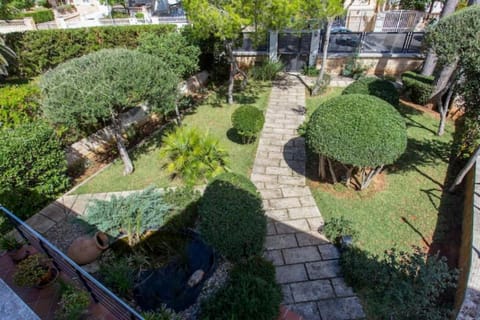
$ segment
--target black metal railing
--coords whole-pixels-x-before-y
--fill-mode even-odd
[[[408,53],[417,54],[422,52],[422,44],[424,37],[424,32],[336,32],[331,34],[328,49],[328,54],[336,54],[341,53],[346,54],[377,53],[404,54]],[[311,50],[311,31],[303,31],[298,33],[290,32],[280,32],[278,35],[278,55],[308,55]],[[238,52],[247,51],[267,51],[269,47],[268,40],[266,42],[254,45],[249,38],[249,34],[244,34],[243,44],[234,50]],[[318,53],[322,53],[324,41],[324,34],[323,30],[320,34]]]
[[[0,205],[0,211],[5,215],[22,237],[26,241],[40,252],[45,254],[52,259],[53,264],[65,275],[73,279],[78,279],[81,285],[88,291],[95,302],[100,304],[110,311],[115,318],[122,320],[143,319],[143,317],[127,304],[97,280],[84,270],[52,244],[40,234],[20,219],[7,209]]]

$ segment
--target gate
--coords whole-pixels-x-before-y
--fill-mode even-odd
[[[278,34],[278,55],[280,60],[285,66],[285,71],[290,71],[297,72],[301,70],[304,66],[308,64],[310,49],[311,39],[312,35],[311,32],[284,32]]]
[[[399,10],[397,11],[389,11],[377,14],[377,18],[375,26],[375,32],[403,32],[412,31],[423,16],[423,13],[418,11],[404,10]]]

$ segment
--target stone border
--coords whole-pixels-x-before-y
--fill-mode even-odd
[[[464,270],[467,274],[468,278],[464,295],[463,301],[456,319],[459,320],[472,320],[480,318],[480,157],[479,157],[474,168],[472,168],[472,181],[467,180],[467,183],[473,184],[473,201],[472,199],[473,208],[471,208],[472,218],[472,222],[470,226],[472,235],[467,241],[471,241],[468,245],[469,265],[469,270]],[[470,211],[470,208],[465,208],[465,212]],[[463,234],[466,228],[464,225],[462,232]],[[468,193],[465,197],[469,197]]]

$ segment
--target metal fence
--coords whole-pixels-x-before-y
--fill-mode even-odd
[[[424,32],[340,32],[338,33],[331,33],[328,49],[329,54],[348,53],[352,54],[357,53],[381,53],[388,54],[411,53],[416,54],[422,52],[422,44],[424,37]],[[278,35],[278,56],[293,55],[308,56],[312,50],[311,45],[312,31],[303,31],[301,32],[280,32]],[[234,51],[241,52],[250,51],[267,52],[269,47],[268,40],[263,43],[254,45],[250,38],[249,34],[244,34],[243,44]],[[323,39],[325,33],[321,32],[318,50],[318,54],[323,52]]]
[[[56,268],[72,279],[77,279],[90,294],[95,303],[99,303],[112,313],[115,319],[126,320],[138,319],[143,320],[143,317],[132,308],[79,266],[41,235],[4,207],[0,205],[0,210],[8,219],[23,238],[40,252],[46,254],[52,261]]]

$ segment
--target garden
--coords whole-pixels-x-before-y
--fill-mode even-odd
[[[97,194],[97,199],[87,203],[85,214],[64,219],[65,230],[78,238],[67,243],[61,234],[48,233],[49,239],[147,319],[277,319],[283,297],[273,263],[262,257],[267,231],[267,219],[260,194],[250,178],[272,84],[283,67],[279,62],[263,61],[248,69],[242,68],[232,54],[245,20],[232,6],[227,16],[201,6],[205,1],[185,1],[195,25],[181,30],[161,25],[38,31],[8,34],[1,44],[0,129],[4,138],[0,142],[0,203],[25,220],[69,190],[71,195]],[[446,118],[453,94],[441,89],[439,113],[424,107],[436,90],[433,78],[409,71],[402,75],[402,91],[392,79],[361,76],[346,88],[330,87],[324,64],[308,92],[321,94],[307,98],[305,123],[298,128],[298,134],[304,137],[307,149],[306,170],[308,184],[326,224],[319,230],[341,249],[342,274],[358,295],[369,319],[445,319],[451,317],[456,282],[463,192],[446,193],[457,167],[473,149],[478,129],[474,120],[475,72],[467,68],[473,57],[458,59],[470,73],[459,74],[472,80],[463,93],[466,118],[456,124]],[[7,236],[2,236],[0,244],[18,264],[14,279],[15,285],[41,288],[58,279],[59,273],[49,259]],[[63,285],[57,318],[76,319],[85,316],[90,299],[77,283]],[[104,131],[108,140],[95,157],[67,164],[65,153],[71,152],[73,144]],[[126,126],[126,114],[143,111],[146,121],[141,125]],[[262,22],[265,29],[286,26],[291,19],[288,15]],[[442,48],[431,33],[438,52],[451,57],[450,47]],[[2,235],[12,227],[2,216],[0,220]],[[198,71],[208,71],[208,83],[199,80]],[[192,78],[200,84],[193,89],[188,88]]]
[[[115,140],[100,161],[110,161],[118,155],[118,160],[80,187],[77,193],[136,190],[128,196],[113,196],[107,201],[98,200],[90,203],[85,216],[66,218],[64,227],[79,237],[68,245],[57,235],[48,238],[80,265],[96,264],[89,271],[123,299],[143,312],[145,318],[175,319],[179,317],[211,319],[236,317],[270,319],[278,315],[282,294],[275,280],[275,270],[272,264],[261,257],[266,233],[266,219],[259,194],[246,176],[250,174],[271,86],[270,81],[276,74],[255,69],[247,86],[235,83],[234,104],[227,104],[227,89],[223,83],[222,73],[226,62],[219,58],[218,65],[207,67],[211,83],[186,96],[180,93],[181,82],[197,72],[202,59],[200,47],[213,40],[193,40],[188,27],[181,34],[169,26],[124,27],[123,33],[114,28],[50,31],[9,35],[6,41],[16,52],[18,62],[9,66],[10,76],[0,90],[2,105],[2,132],[10,137],[2,142],[2,204],[25,219],[58,197],[85,175],[88,162],[69,169],[64,155],[70,144],[108,125]],[[18,275],[14,280],[18,286],[41,287],[48,272],[48,282],[56,280],[58,273],[46,257],[39,254],[25,254],[25,247],[8,237],[2,237],[2,248],[19,253]],[[147,129],[122,127],[121,115],[145,102],[151,115]],[[68,283],[61,296],[70,301],[78,299],[77,307],[68,310],[68,302],[61,303],[58,318],[77,318],[84,314],[89,303],[74,294]],[[54,61],[40,46],[50,35],[64,43],[56,45],[58,60]],[[71,39],[86,34],[86,46],[66,50]],[[33,46],[38,46],[36,62],[29,55]],[[193,188],[204,185],[203,195]],[[6,231],[10,226],[4,221],[1,227]],[[245,311],[244,304],[253,306]]]

